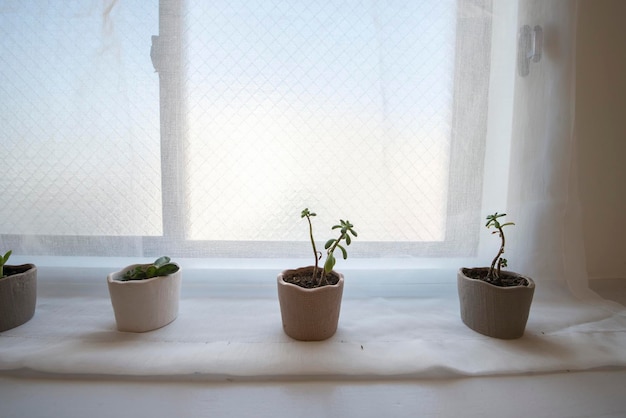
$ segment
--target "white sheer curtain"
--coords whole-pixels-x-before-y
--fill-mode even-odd
[[[588,292],[577,191],[573,122],[576,26],[576,0],[412,2],[391,16],[392,4],[368,2],[344,11],[340,2],[284,10],[285,1],[258,10],[250,2],[204,5],[214,19],[226,20],[226,36],[199,34],[188,26],[190,3],[162,0],[158,2],[89,2],[28,8],[21,3],[0,2],[1,57],[0,142],[3,171],[0,190],[7,203],[0,210],[0,248],[14,247],[17,260],[40,263],[46,301],[31,328],[12,331],[0,359],[0,369],[29,368],[46,372],[158,375],[255,376],[437,376],[540,372],[624,365],[624,309],[593,298]],[[307,256],[306,229],[299,222],[299,211],[306,206],[323,213],[318,223],[320,241],[333,219],[345,216],[362,227],[350,259],[337,267],[349,270],[339,335],[327,343],[307,345],[290,341],[279,331],[272,285],[276,265],[246,259],[285,257],[290,268]],[[186,275],[180,318],[167,328],[133,339],[113,332],[105,294],[96,292],[67,302],[52,281],[84,285],[93,273],[65,270],[62,265],[109,266],[122,260],[76,256],[152,257],[166,250],[197,275]],[[490,260],[495,243],[483,226],[486,213],[507,212],[516,226],[510,229],[507,253],[511,269],[536,278],[537,292],[526,336],[517,342],[492,341],[472,333],[459,322],[454,270],[468,264],[484,265]],[[299,23],[311,51],[290,50],[291,58],[271,68],[253,68],[273,49],[302,48],[301,41],[278,39],[236,57],[221,47],[247,36],[278,36],[266,28],[285,24],[287,35]],[[526,77],[516,75],[517,30],[525,24],[544,28],[543,56]],[[330,176],[330,190],[301,181],[275,157],[284,151],[306,166],[327,158],[331,170],[340,165],[343,183]],[[399,61],[413,67],[438,56],[444,62],[425,78],[393,68]],[[46,327],[46,308],[72,322],[57,335]],[[428,42],[419,37],[432,35],[419,24],[431,20],[448,28]],[[246,199],[239,194],[264,187],[279,197]],[[215,226],[209,214],[219,210],[219,199],[235,199]],[[345,35],[366,34],[354,44],[337,36],[336,29],[349,22]],[[437,142],[435,153],[421,162],[413,158],[429,143]],[[28,356],[47,343],[46,360]],[[412,95],[431,95],[431,87],[440,90],[428,104]],[[309,76],[319,81],[314,94],[302,81]],[[185,56],[195,48],[208,48],[207,56]],[[423,212],[436,209],[436,221],[423,221]],[[421,190],[431,171],[443,175]],[[360,163],[341,165],[353,150]],[[298,148],[291,138],[322,146]],[[335,16],[353,16],[356,9],[359,20],[334,21]],[[398,161],[384,164],[377,157],[390,154]],[[52,35],[45,43],[30,32]],[[320,53],[335,53],[321,62],[314,57]],[[291,89],[274,80],[297,81]],[[233,152],[244,159],[223,162]],[[238,144],[218,149],[221,140]],[[423,48],[425,55],[415,54],[409,47]],[[433,169],[433,158],[447,169]],[[426,141],[415,148],[409,138]],[[349,56],[342,70],[333,67]],[[248,280],[245,295],[239,286]],[[227,63],[233,70],[219,73]]]
[[[520,227],[516,228],[516,236],[510,250],[513,256],[519,259],[525,271],[541,280],[547,279],[569,281],[577,286],[586,282],[579,197],[578,199],[574,127],[575,82],[576,1],[526,1],[520,3],[518,22],[520,26],[530,23],[544,27],[545,40],[542,60],[537,64],[531,64],[530,74],[526,77],[517,77],[515,81],[515,94],[508,194],[508,210],[515,213]]]
[[[2,12],[5,55],[2,145],[7,171],[0,184],[7,201],[0,214],[3,244],[23,256],[100,256],[153,257],[163,253],[182,258],[217,258],[304,257],[309,242],[298,213],[306,206],[317,212],[317,238],[326,241],[330,226],[340,218],[349,218],[361,233],[350,253],[356,258],[474,257],[479,238],[491,54],[491,10],[490,1],[424,1],[405,4],[318,2],[313,6],[295,3],[235,2],[209,4],[192,1],[163,0],[159,2],[83,2],[64,6],[5,3]]]
[[[13,247],[16,255],[112,256],[153,257],[164,251],[179,257],[304,257],[307,252],[306,232],[297,215],[307,205],[318,212],[317,237],[323,240],[334,218],[349,217],[362,233],[351,251],[358,258],[485,257],[492,243],[481,229],[486,212],[507,211],[518,224],[511,236],[512,269],[546,272],[546,278],[565,279],[551,251],[560,251],[564,228],[560,212],[576,202],[575,187],[567,186],[565,172],[571,161],[572,47],[575,38],[573,2],[522,2],[518,22],[514,2],[491,2],[475,1],[418,2],[408,5],[318,3],[314,6],[248,2],[216,4],[177,1],[76,3],[64,6],[3,3],[2,138],[4,174],[0,186],[5,199],[0,218],[3,247]],[[545,57],[526,78],[513,78],[516,29],[524,20],[559,24],[547,27]]]

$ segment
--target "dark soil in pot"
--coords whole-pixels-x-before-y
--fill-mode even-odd
[[[464,274],[468,277],[472,279],[479,280],[498,286],[503,287],[507,287],[528,286],[529,284],[527,280],[523,277],[517,274],[506,272],[508,271],[500,271],[500,281],[487,280],[488,268],[463,268],[462,270]]]
[[[312,273],[302,269],[299,269],[287,272],[283,275],[283,281],[305,288],[310,289],[320,287],[318,284],[318,279],[314,278]],[[326,283],[322,285],[336,285],[339,281],[339,276],[334,272],[330,272],[326,277]],[[323,268],[319,267],[316,277],[319,278],[323,272]]]
[[[5,277],[26,272],[32,268],[32,265],[26,264],[28,265],[7,265],[4,267],[4,271]]]

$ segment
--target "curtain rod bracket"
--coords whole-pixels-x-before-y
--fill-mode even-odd
[[[538,25],[532,28],[528,25],[524,25],[520,30],[518,34],[518,72],[520,76],[525,77],[529,75],[530,69],[530,61],[536,63],[540,61],[542,55],[543,43],[543,29]]]

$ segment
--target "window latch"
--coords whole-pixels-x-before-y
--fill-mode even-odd
[[[520,30],[518,34],[518,72],[521,77],[525,77],[529,75],[530,69],[530,61],[536,63],[540,61],[542,55],[543,41],[543,30],[539,25],[532,28],[528,25],[524,25]]]
[[[161,66],[161,45],[159,37],[160,36],[154,35],[151,37],[152,41],[150,52],[151,61],[154,68],[155,72],[160,72]]]

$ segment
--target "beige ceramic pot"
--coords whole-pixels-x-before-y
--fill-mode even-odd
[[[287,270],[278,275],[277,281],[279,301],[284,332],[292,338],[303,341],[318,341],[327,339],[334,335],[337,329],[343,291],[344,277],[341,273],[331,272],[339,277],[338,284],[308,289],[284,281],[283,276],[291,272],[312,272],[313,266],[293,270]]]
[[[132,265],[118,272],[112,273],[107,276],[108,287],[118,330],[130,332],[145,332],[160,328],[174,321],[178,314],[179,301],[182,278],[181,270],[169,275],[156,277],[144,280],[122,281],[118,280],[127,271],[139,265]]]
[[[0,279],[0,332],[14,328],[27,322],[34,316],[37,296],[37,269],[35,265],[31,264],[11,266],[8,265],[4,266],[6,277]]]
[[[506,273],[522,277],[528,281],[528,286],[502,287],[485,282],[467,277],[464,271],[469,270],[463,268],[458,271],[457,281],[461,315],[462,321],[470,328],[475,331],[488,336],[503,339],[513,339],[522,337],[524,333],[529,314],[535,288],[533,279],[510,272]],[[476,270],[485,270],[488,268],[476,268]]]

